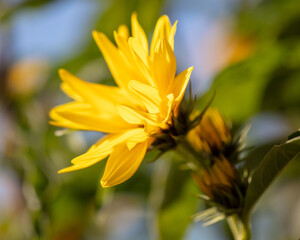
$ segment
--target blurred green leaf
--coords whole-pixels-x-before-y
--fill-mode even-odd
[[[196,190],[194,182],[190,180],[188,181],[184,181],[181,189],[180,183],[177,190],[178,196],[173,196],[173,200],[166,202],[165,203],[159,213],[159,223],[160,239],[164,240],[167,239],[178,240],[182,239],[187,227],[190,223],[192,219],[191,217],[195,212],[196,207],[198,200],[197,196],[195,194]],[[178,181],[173,182],[172,190],[175,190],[176,195],[176,185]],[[171,193],[174,194],[174,192]]]
[[[178,168],[178,164],[172,163],[172,164],[169,171],[165,188],[164,196],[161,208],[162,209],[168,208],[172,203],[177,201],[181,196],[184,189],[186,183],[189,177],[189,173],[188,172]]]
[[[212,85],[211,89],[202,97],[198,101],[198,107],[201,107],[207,101],[214,91],[216,92],[216,96],[212,104],[213,107],[217,107],[224,115],[231,118],[236,122],[241,123],[254,114],[260,109],[261,102],[263,98],[264,91],[270,79],[268,76],[271,72],[278,64],[281,58],[281,49],[276,45],[272,45],[265,49],[260,50],[252,57],[244,61],[229,67],[222,71],[216,78]]]
[[[286,165],[292,160],[300,160],[300,137],[298,136],[299,130],[297,135],[295,132],[292,136],[297,136],[279,145],[275,145],[266,155],[263,159],[258,167],[254,171],[251,177],[252,179],[248,187],[245,198],[245,203],[243,211],[242,216],[246,217],[249,215],[250,211],[258,200],[267,189],[270,185],[278,176]]]
[[[241,123],[261,110],[270,109],[278,111],[287,110],[292,110],[291,114],[298,115],[297,110],[300,102],[299,87],[300,66],[299,62],[300,56],[300,49],[299,45],[300,37],[299,30],[295,28],[299,23],[300,8],[298,0],[290,0],[284,1],[276,0],[268,1],[263,1],[253,8],[248,6],[245,2],[236,17],[236,28],[232,35],[244,39],[248,39],[253,45],[253,51],[248,58],[243,61],[227,67],[221,72],[216,77],[209,92],[199,99],[198,106],[202,106],[206,99],[210,96],[214,90],[217,94],[212,106],[217,107],[237,124]]]
[[[0,21],[6,21],[10,19],[16,12],[25,8],[32,7],[39,7],[45,4],[53,2],[58,0],[25,0],[23,1],[19,1],[19,3],[9,8],[5,8],[3,5],[2,7],[0,2],[0,6],[1,8],[0,11]]]

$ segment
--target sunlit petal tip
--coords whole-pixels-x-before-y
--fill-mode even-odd
[[[188,83],[192,72],[194,68],[192,65],[191,67],[187,69],[186,80],[187,78],[186,83],[186,85],[184,86],[186,89],[186,86]]]
[[[131,16],[131,20],[136,19],[137,19],[137,13],[138,12],[134,11]]]
[[[49,114],[48,114],[50,118],[53,118],[55,114],[55,111],[56,107],[52,108],[49,112]]]
[[[107,188],[115,186],[125,181],[125,180],[121,182],[115,182],[113,178],[110,179],[106,177],[107,178],[102,177],[102,180],[101,178],[100,183],[103,188]]]
[[[177,28],[178,20],[176,20],[173,25],[171,29],[171,32],[169,38],[170,45],[171,45],[173,49],[174,47],[174,38]]]
[[[171,29],[171,22],[168,16],[166,15],[162,15],[158,20],[158,25],[160,25],[164,27],[169,30]]]
[[[98,45],[102,42],[104,38],[106,38],[105,34],[102,33],[95,30],[92,32],[92,35],[95,41]]]
[[[111,185],[107,182],[109,181],[105,181],[101,180],[100,183],[103,188],[106,188],[114,186],[115,185]]]
[[[137,142],[128,141],[126,144],[127,147],[130,152],[135,146],[136,146]]]
[[[52,120],[48,121],[49,124],[55,126],[59,125],[54,121],[50,121]]]
[[[158,22],[163,21],[170,23],[170,21],[169,17],[165,14],[161,16],[158,20]]]
[[[139,27],[139,24],[137,16],[137,12],[133,12],[131,16],[131,25],[132,27],[138,25]]]
[[[110,187],[124,182],[130,178],[136,172],[140,165],[145,155],[147,147],[147,141],[137,143],[133,149],[129,150],[125,143],[120,144],[114,148],[114,150],[107,161],[105,169],[103,176],[101,180],[101,185],[105,187]]]
[[[69,172],[81,169],[82,167],[79,166],[81,165],[72,165],[72,166],[64,168],[58,171],[58,174]]]
[[[121,36],[126,39],[128,39],[130,34],[129,35],[129,30],[127,26],[123,24],[119,26],[118,29],[117,33]],[[116,32],[115,30],[114,32]]]
[[[194,67],[195,66],[192,66],[188,68],[188,73],[191,73],[193,71]]]
[[[60,77],[62,81],[68,83],[66,84],[70,84],[71,81],[72,83],[75,77],[77,80],[77,77],[76,77],[72,74],[66,70],[64,69],[59,69],[58,72]]]
[[[133,12],[131,16],[131,27],[133,28],[137,28],[137,27],[141,28],[141,27],[138,21],[137,14],[136,12]],[[133,33],[135,30],[136,29],[132,29]]]
[[[102,34],[96,30],[93,30],[92,32],[92,36],[95,38],[97,38],[99,34]]]
[[[58,70],[58,73],[62,80],[68,75],[69,75],[68,71],[66,71],[66,70],[61,68],[61,69]]]
[[[137,18],[137,14],[134,12],[131,17],[131,25],[132,35],[135,41],[131,40],[131,44],[130,44],[133,48],[133,49],[139,53],[140,57],[144,55],[145,52],[147,56],[148,54],[148,42],[147,37]]]
[[[158,40],[154,48],[154,52],[157,53],[159,52],[162,47],[163,42],[162,39],[164,38],[162,38]]]

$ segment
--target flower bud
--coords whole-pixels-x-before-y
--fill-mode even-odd
[[[232,137],[229,129],[224,120],[220,114],[218,110],[209,108],[205,113],[200,123],[193,129],[189,132],[187,137],[190,142],[199,153],[203,151],[209,154],[214,154],[219,155],[223,151],[227,144],[231,142]]]

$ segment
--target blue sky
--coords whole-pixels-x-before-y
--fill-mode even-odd
[[[91,36],[93,20],[101,13],[96,12],[99,8],[99,1],[91,0],[76,0],[74,1],[69,0],[65,1],[57,1],[38,8],[39,9],[31,8],[23,10],[14,17],[12,24],[14,50],[15,58],[31,57],[35,56],[48,58],[51,61],[62,62],[69,58],[71,58],[74,50],[86,43]]]

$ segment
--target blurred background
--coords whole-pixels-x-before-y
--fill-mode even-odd
[[[273,143],[279,143],[300,126],[300,4],[298,0],[155,0],[150,1],[132,0],[0,0],[0,239],[62,239],[66,240],[81,239],[125,240],[140,239],[184,240],[203,239],[232,239],[225,222],[206,227],[199,223],[193,223],[190,216],[205,208],[196,196],[199,191],[187,172],[181,171],[174,162],[177,157],[174,153],[168,153],[153,163],[148,163],[152,156],[147,157],[138,171],[129,181],[109,189],[102,189],[99,182],[105,165],[105,160],[85,170],[58,175],[58,170],[69,165],[72,158],[85,152],[91,144],[101,137],[101,133],[72,131],[50,127],[48,113],[53,106],[70,101],[60,90],[60,80],[57,73],[58,68],[64,68],[87,81],[112,84],[113,80],[104,61],[91,36],[92,29],[104,32],[112,39],[113,31],[122,23],[130,25],[131,12],[136,11],[141,24],[150,38],[157,19],[161,14],[167,14],[173,23],[178,19],[178,25],[175,41],[175,51],[179,72],[193,65],[194,69],[191,79],[194,93],[199,96],[199,108],[205,103],[212,90],[217,88],[217,95],[213,103],[237,129],[247,123],[251,123],[251,129],[247,138],[247,145],[257,147],[263,155]],[[291,162],[280,177],[266,193],[256,207],[251,220],[254,240],[292,240],[300,238],[300,162]],[[257,164],[257,159],[253,159],[253,164]]]

